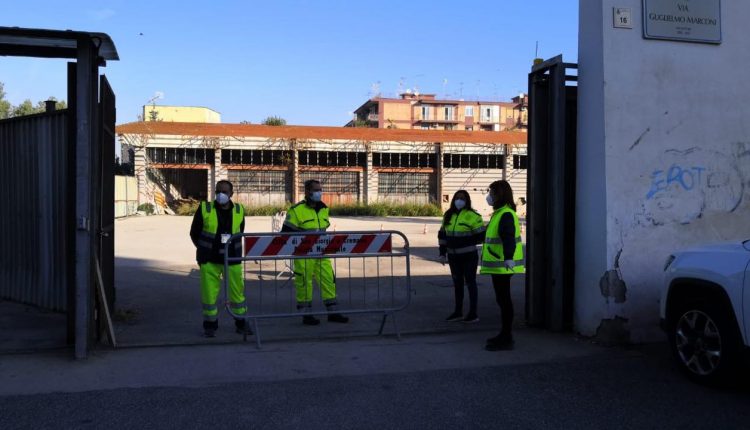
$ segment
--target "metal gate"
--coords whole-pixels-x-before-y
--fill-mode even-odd
[[[54,112],[0,120],[0,190],[6,203],[3,213],[4,221],[0,225],[0,298],[33,305],[53,311],[64,311],[70,308],[66,290],[72,270],[68,263],[73,255],[74,243],[70,227],[74,219],[68,212],[73,206],[74,194],[66,181],[74,172],[71,166],[72,159],[69,155],[68,122],[69,109]]]
[[[316,179],[320,181],[323,189],[322,199],[325,204],[331,206],[346,204],[357,204],[360,200],[360,172],[356,171],[304,171],[300,172],[298,189],[300,196],[304,196],[304,182],[310,179]]]
[[[577,96],[576,76],[571,76],[567,72],[577,69],[577,65],[563,62],[562,55],[533,66],[529,79],[529,158],[527,236],[526,315],[529,325],[560,331],[572,329],[573,313],[575,234],[575,207]]]
[[[110,310],[114,309],[115,296],[114,275],[114,237],[115,233],[114,224],[114,207],[115,157],[114,153],[115,141],[115,96],[105,75],[101,75],[100,81],[99,121],[100,151],[100,179],[101,189],[100,207],[98,251],[98,261],[100,265],[104,289]]]

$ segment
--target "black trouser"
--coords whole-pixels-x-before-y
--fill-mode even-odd
[[[455,301],[455,312],[463,313],[464,285],[466,285],[469,291],[470,307],[469,315],[476,316],[477,306],[477,288],[476,277],[478,262],[478,253],[475,251],[463,254],[448,254],[448,259],[454,287]]]
[[[502,324],[501,331],[501,335],[507,336],[511,335],[512,326],[514,315],[514,310],[510,293],[510,282],[512,275],[500,274],[492,274],[491,276],[497,302],[501,310],[501,318]]]

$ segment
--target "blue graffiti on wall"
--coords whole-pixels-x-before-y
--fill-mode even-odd
[[[706,168],[697,166],[689,167],[685,167],[674,164],[666,170],[656,170],[651,174],[652,181],[650,189],[646,196],[647,199],[651,199],[658,194],[669,189],[672,185],[676,185],[678,189],[682,189],[686,191],[690,191],[701,185],[703,174]]]

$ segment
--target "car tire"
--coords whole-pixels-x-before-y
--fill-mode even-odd
[[[741,336],[731,308],[715,300],[708,299],[700,302],[686,303],[675,309],[667,330],[670,348],[678,366],[691,380],[706,385],[723,386],[733,383],[739,374],[741,355]]]

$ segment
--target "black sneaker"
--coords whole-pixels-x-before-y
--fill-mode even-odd
[[[329,314],[327,318],[329,322],[343,323],[347,323],[349,320],[349,318],[341,314],[337,313],[333,314]]]
[[[463,316],[461,312],[453,312],[451,315],[446,318],[446,321],[449,322],[454,322],[461,321],[463,320]]]
[[[469,314],[461,321],[466,324],[471,324],[479,322],[479,317],[475,314]]]
[[[245,320],[235,320],[236,332],[236,333],[240,334],[244,334],[251,335],[253,334],[252,328],[247,325]]]
[[[498,335],[496,336],[492,336],[491,338],[487,339],[487,345],[491,344],[492,343],[497,343],[500,339],[502,336],[503,335]]]
[[[313,326],[318,325],[320,324],[320,320],[315,317],[316,316],[310,315],[307,315],[303,316],[303,324]]]
[[[204,335],[205,337],[212,338],[216,336],[216,332],[218,328],[218,321],[204,321],[203,323]]]

